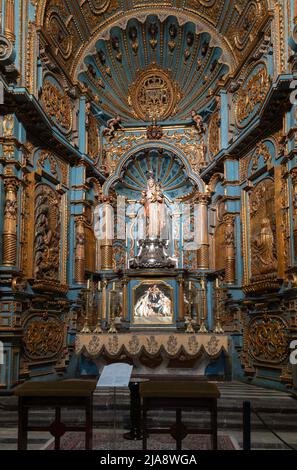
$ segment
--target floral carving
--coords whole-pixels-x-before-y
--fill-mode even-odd
[[[88,154],[93,161],[96,162],[99,156],[100,148],[99,138],[99,134],[97,122],[95,118],[92,114],[89,114],[88,121]]]
[[[88,352],[92,355],[98,353],[100,345],[100,339],[98,335],[93,335],[88,345]]]
[[[191,353],[193,353],[197,352],[199,348],[199,344],[195,335],[190,335],[188,341],[188,346]]]
[[[116,354],[118,350],[119,342],[118,336],[115,334],[108,338],[108,349],[111,354]]]
[[[158,343],[155,338],[155,336],[149,336],[151,337],[147,338],[147,351],[151,354],[156,354],[158,351],[159,347]]]
[[[139,338],[135,335],[134,334],[128,344],[129,350],[130,351],[134,354],[136,354],[138,351],[140,347],[140,345]]]
[[[209,355],[216,355],[219,351],[219,342],[218,338],[214,335],[213,334],[205,347],[206,351]]]
[[[208,144],[209,156],[212,160],[215,156],[220,150],[220,128],[221,124],[220,113],[219,111],[216,111],[211,117],[209,124],[208,137]]]
[[[167,345],[167,349],[169,354],[174,355],[177,351],[178,343],[177,339],[174,335],[170,335],[168,341]]]

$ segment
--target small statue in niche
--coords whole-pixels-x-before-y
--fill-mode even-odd
[[[195,123],[195,125],[198,131],[201,135],[205,133],[205,126],[204,126],[202,117],[194,110],[192,110],[191,115],[192,119]]]
[[[119,116],[115,117],[117,118],[113,118],[107,121],[107,126],[103,131],[103,136],[105,136],[109,142],[112,138],[113,138],[116,131],[120,129],[123,129],[123,126],[121,124],[121,117]]]
[[[7,199],[5,205],[4,213],[5,217],[11,219],[15,219],[16,217],[17,202],[16,199]]]

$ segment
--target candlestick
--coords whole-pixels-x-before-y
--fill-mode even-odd
[[[97,322],[96,326],[94,330],[94,333],[100,334],[103,333],[101,325],[101,313],[102,309],[101,300],[101,281],[98,281],[98,285],[97,300]]]
[[[89,325],[89,301],[90,303],[89,294],[89,290],[85,290],[86,294],[85,311],[86,315],[85,316],[85,322],[83,327],[81,331],[81,333],[91,333],[91,331]],[[89,279],[88,282],[89,284]]]
[[[201,323],[199,331],[199,333],[208,333],[207,326],[206,328],[207,309],[206,289],[205,284],[205,280],[202,280],[201,282],[202,296],[202,314]]]
[[[224,333],[224,331],[221,325],[220,320],[220,294],[219,281],[217,278],[216,280],[215,299],[215,324],[214,333],[219,334]]]

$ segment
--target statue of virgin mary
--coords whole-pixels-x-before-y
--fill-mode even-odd
[[[160,184],[156,182],[152,175],[152,172],[149,172],[149,177],[147,181],[147,189],[142,192],[142,198],[140,202],[144,207],[145,229],[145,234],[146,238],[153,239],[159,239],[168,240],[167,210],[163,194],[161,188]]]

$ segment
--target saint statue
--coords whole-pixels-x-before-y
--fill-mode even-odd
[[[142,198],[140,202],[144,207],[145,229],[145,234],[146,238],[153,239],[161,239],[166,240],[168,239],[167,220],[167,210],[163,194],[159,183],[156,182],[152,175],[152,172],[149,172],[149,177],[147,181],[147,189],[142,192]]]
[[[263,218],[261,225],[260,234],[252,240],[253,256],[253,264],[259,265],[258,266],[260,273],[264,273],[269,272],[276,268],[276,258],[274,252],[274,237],[269,218]]]

